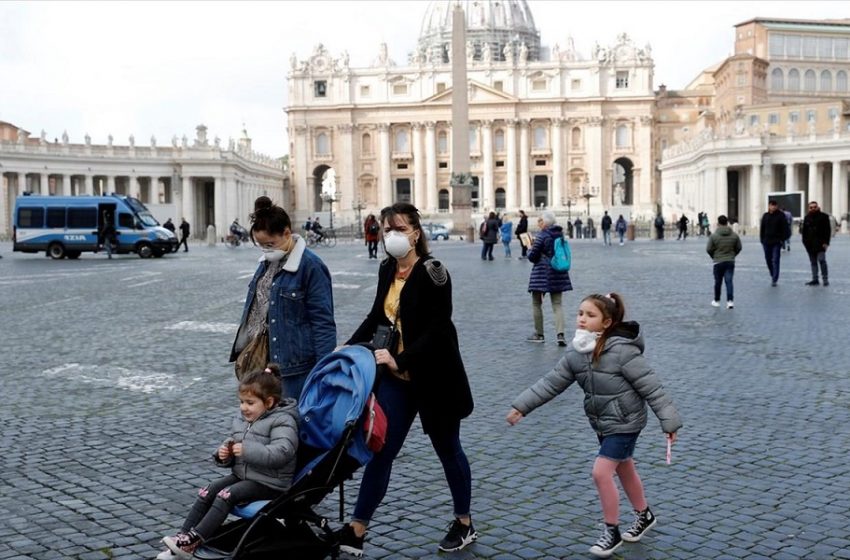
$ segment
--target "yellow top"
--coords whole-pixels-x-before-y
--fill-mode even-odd
[[[398,333],[398,346],[393,353],[393,349],[389,349],[395,356],[403,352],[402,327],[400,316],[397,320],[400,304],[400,296],[406,280],[401,278],[396,278],[390,286],[384,301],[384,313],[388,320],[393,324]],[[396,372],[393,374],[404,380],[410,381],[409,372]]]

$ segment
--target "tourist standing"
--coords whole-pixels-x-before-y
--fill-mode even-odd
[[[528,229],[528,219],[526,214],[523,210],[519,210],[519,214],[520,218],[516,228],[515,232],[520,244],[521,250],[521,255],[518,259],[523,260],[527,259],[527,254],[528,248],[523,241],[521,235],[527,233]]]
[[[683,214],[678,221],[678,235],[677,240],[682,240],[682,239],[686,240],[688,233],[688,229],[689,219]]]
[[[713,234],[709,238],[706,249],[707,253],[713,259],[714,291],[714,297],[711,304],[714,308],[720,306],[721,285],[725,282],[727,299],[727,309],[734,309],[734,298],[733,279],[735,264],[735,259],[742,249],[740,237],[729,227],[727,217],[721,214],[718,218],[718,226]]]
[[[256,199],[249,232],[253,243],[261,248],[262,256],[256,271],[249,285],[241,320],[231,351],[230,362],[235,361],[244,350],[264,345],[260,350],[266,352],[269,361],[281,365],[281,379],[285,395],[298,399],[306,377],[317,361],[333,350],[337,344],[330,273],[325,265],[315,253],[307,248],[305,240],[292,232],[292,225],[287,212],[264,195]]]
[[[534,328],[534,332],[526,341],[540,344],[545,341],[543,319],[542,304],[544,296],[548,294],[550,298],[555,323],[558,346],[566,346],[564,335],[564,320],[562,308],[562,300],[563,292],[572,290],[569,271],[558,271],[551,267],[550,261],[554,255],[554,245],[555,239],[562,238],[564,234],[561,226],[556,224],[554,213],[548,211],[542,213],[537,222],[540,231],[535,237],[534,242],[528,254],[528,260],[534,264],[530,274],[528,289],[532,296],[532,305]]]
[[[180,226],[181,238],[178,244],[177,249],[179,249],[181,245],[184,247],[184,252],[188,252],[188,240],[190,233],[190,225],[188,221],[183,217]]]
[[[664,240],[664,231],[665,221],[662,215],[658,213],[654,220],[654,225],[656,233],[656,240]]]
[[[460,353],[456,328],[452,321],[452,281],[444,265],[431,257],[416,207],[408,203],[398,202],[380,212],[385,250],[388,256],[380,265],[376,295],[369,313],[346,344],[372,341],[379,326],[393,328],[399,335],[396,347],[375,350],[376,363],[385,366],[388,373],[382,377],[377,389],[377,397],[387,416],[388,431],[385,445],[365,467],[351,523],[339,530],[340,551],[361,557],[368,525],[386,493],[394,460],[401,449],[418,412],[422,426],[442,464],[453,502],[454,518],[439,546],[440,551],[459,551],[477,538],[471,519],[471,470],[460,441],[460,422],[473,411],[472,395]],[[422,498],[421,489],[411,489],[411,496]]]
[[[829,285],[826,255],[831,240],[833,228],[829,216],[821,211],[816,201],[810,201],[808,205],[808,211],[803,220],[802,233],[802,241],[809,257],[813,279],[805,285],[814,286],[819,286],[818,269],[819,264],[824,287]]]
[[[502,223],[500,227],[500,234],[505,254],[505,258],[512,258],[510,245],[513,233],[513,223],[510,219],[508,214],[504,214],[502,217]]]
[[[607,211],[605,211],[603,216],[601,220],[601,227],[603,235],[603,239],[604,245],[611,246],[611,234],[612,220]]]
[[[627,224],[622,214],[620,214],[617,221],[615,225],[615,229],[618,235],[619,239],[619,245],[622,246],[624,245],[624,237],[627,230]]]
[[[777,286],[780,270],[781,249],[786,240],[790,238],[791,232],[785,216],[778,208],[777,200],[769,200],[768,205],[768,211],[763,214],[760,225],[760,241],[763,246],[765,259],[771,278],[771,286]]]
[[[579,216],[577,217],[574,222],[574,227],[576,234],[576,238],[578,239],[582,239],[584,231],[583,233],[582,227],[583,223]]]
[[[485,260],[494,261],[493,249],[498,239],[498,235],[500,222],[495,213],[491,211],[480,229],[482,244],[481,260]]]
[[[364,235],[370,259],[378,259],[378,244],[380,225],[374,214],[369,214],[364,223]]]
[[[164,224],[163,223],[163,227],[172,233],[176,233],[176,228],[171,218],[168,218]]]

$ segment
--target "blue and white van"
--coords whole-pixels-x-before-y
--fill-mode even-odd
[[[103,228],[105,220],[111,218],[117,234],[117,246],[112,251],[121,254],[136,253],[142,258],[161,257],[166,253],[176,251],[178,242],[175,234],[162,227],[143,204],[135,198],[114,194],[107,196],[51,196],[26,194],[17,197],[13,219],[13,251],[32,253],[44,251],[54,259],[76,259],[84,252],[96,252],[101,241],[98,234]]]

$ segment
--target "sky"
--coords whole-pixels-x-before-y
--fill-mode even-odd
[[[82,143],[87,132],[95,143],[105,144],[111,133],[119,146],[133,133],[137,145],[147,145],[154,134],[159,145],[168,144],[173,135],[193,137],[197,124],[206,124],[210,139],[218,135],[225,146],[229,137],[238,138],[244,122],[255,150],[278,158],[287,153],[285,77],[293,51],[300,60],[308,58],[317,43],[323,43],[336,58],[348,50],[352,67],[367,66],[377,54],[381,42],[387,43],[391,57],[401,64],[415,46],[428,2],[416,0],[374,1],[291,1],[281,2],[156,2],[0,2],[0,119],[24,128],[37,137],[43,129],[50,141],[67,131],[72,143]],[[650,43],[655,63],[655,88],[664,83],[670,90],[686,86],[701,70],[724,59],[733,50],[733,25],[754,17],[813,18],[850,18],[845,2],[821,1],[577,1],[527,0],[545,46],[564,45],[569,34],[586,59],[596,40],[603,46],[615,43],[618,33],[626,32],[640,46]]]

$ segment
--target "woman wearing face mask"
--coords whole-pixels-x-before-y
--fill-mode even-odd
[[[318,360],[337,346],[330,272],[318,256],[307,248],[305,240],[292,232],[290,218],[284,209],[276,205],[265,195],[256,199],[254,212],[251,216],[250,238],[262,251],[257,270],[249,286],[241,321],[231,352],[230,361],[234,361],[250,342],[267,330],[268,336],[268,361],[280,364],[283,397],[299,398],[306,377]]]
[[[369,313],[346,344],[371,341],[379,325],[393,326],[399,334],[397,347],[375,350],[376,363],[386,366],[386,372],[378,386],[377,397],[387,416],[388,428],[386,443],[365,468],[352,521],[339,532],[340,550],[357,557],[362,556],[366,530],[388,487],[393,461],[400,450],[417,414],[441,462],[452,497],[454,518],[438,548],[444,551],[460,550],[478,538],[471,523],[471,476],[469,464],[460,442],[460,422],[472,412],[473,402],[468,381],[460,355],[456,330],[451,319],[452,305],[451,280],[444,266],[430,256],[417,209],[409,203],[397,203],[382,210],[380,217],[384,246],[388,257],[380,265],[376,297]]]

